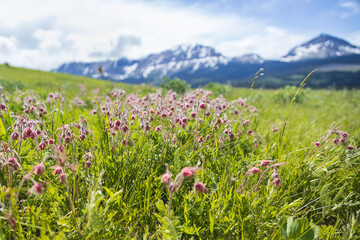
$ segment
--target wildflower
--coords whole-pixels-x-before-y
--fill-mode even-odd
[[[193,112],[189,115],[193,118],[197,117],[196,116],[196,113],[194,112]]]
[[[235,137],[234,133],[232,132],[230,132],[229,135],[230,140],[233,140]]]
[[[320,142],[316,142],[313,144],[317,147],[319,147],[320,146]]]
[[[155,126],[155,132],[159,132],[161,128],[161,126],[157,126],[156,128]]]
[[[61,173],[59,176],[59,181],[60,183],[64,183],[66,180],[66,174],[65,173]]]
[[[0,104],[0,109],[2,110],[6,110],[6,105],[3,103]]]
[[[342,132],[341,135],[343,138],[346,138],[350,135],[348,133],[344,132]]]
[[[202,109],[206,109],[206,104],[204,103],[202,103],[198,106]]]
[[[250,174],[255,174],[261,172],[261,170],[259,168],[255,167],[251,168],[249,171],[252,173]]]
[[[354,149],[354,146],[352,145],[348,145],[347,149],[351,151],[352,150]]]
[[[17,132],[13,132],[10,136],[13,140],[18,140],[20,136],[21,135]]]
[[[63,145],[60,145],[57,147],[60,152],[64,152],[65,148]]]
[[[341,138],[340,141],[340,143],[344,144],[346,141],[346,139],[345,138]]]
[[[122,128],[122,130],[124,133],[128,131],[128,129],[129,129],[127,125],[124,125]]]
[[[262,164],[260,165],[265,167],[269,165],[270,163],[270,161],[268,160],[264,160],[260,163]]]
[[[332,142],[336,145],[336,144],[340,143],[339,142],[338,138],[334,138]]]
[[[91,162],[89,160],[85,162],[85,168],[87,168],[91,167]]]
[[[252,130],[247,130],[247,134],[251,135],[253,132]]]
[[[204,193],[207,189],[204,184],[200,182],[196,182],[194,185],[194,190],[200,192],[200,193]]]
[[[280,178],[275,178],[271,183],[275,185],[273,186],[280,186],[281,188],[282,184]]]
[[[42,193],[44,189],[41,183],[36,183],[31,187],[30,192],[38,195],[42,194]]]
[[[41,142],[38,146],[41,150],[44,150],[46,147],[46,143],[45,142]]]
[[[64,138],[65,142],[66,143],[70,143],[71,142],[71,138],[67,136]]]
[[[58,175],[62,173],[62,168],[60,167],[55,167],[54,171],[53,172],[54,175]]]
[[[34,174],[38,175],[42,175],[45,169],[44,165],[40,163],[41,164],[36,165],[33,169],[34,170]]]
[[[203,137],[201,135],[198,139],[199,144],[200,143],[203,143],[204,141]]]
[[[182,175],[188,177],[188,178],[192,176],[193,174],[197,174],[195,173],[200,169],[197,167],[186,167],[182,169],[181,172]]]
[[[84,159],[87,161],[92,159],[92,154],[89,152],[84,155]]]
[[[276,127],[275,128],[274,127],[272,131],[274,132],[277,132],[278,130],[278,128]]]
[[[245,126],[249,125],[249,120],[245,120],[242,125]]]
[[[14,157],[10,157],[7,161],[6,165],[10,166],[11,167],[16,170],[22,167],[20,165],[18,162]]]
[[[22,137],[25,139],[27,139],[31,137],[32,133],[33,132],[31,128],[27,127],[28,128],[25,128],[22,134]]]
[[[84,141],[86,137],[84,134],[81,134],[79,137],[81,141]]]
[[[166,173],[162,175],[161,178],[161,183],[163,183],[168,186],[171,184],[171,175],[168,173]]]

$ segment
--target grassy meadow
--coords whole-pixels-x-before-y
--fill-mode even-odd
[[[0,95],[0,239],[360,239],[360,107],[360,90],[316,90],[288,87],[276,90],[234,88],[215,84],[209,89],[191,89],[183,95],[144,85],[127,85],[62,74],[23,69],[0,65],[0,84],[2,88]]]

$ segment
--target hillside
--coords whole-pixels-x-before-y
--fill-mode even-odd
[[[22,90],[31,89],[42,93],[42,92],[66,90],[66,93],[72,95],[79,92],[80,85],[84,86],[88,89],[95,89],[99,88],[102,93],[114,87],[118,87],[130,92],[135,92],[144,88],[143,86],[138,86],[127,84],[100,80],[87,77],[73,75],[62,73],[55,73],[14,67],[7,65],[0,65],[0,83],[7,91],[11,92],[16,89]]]

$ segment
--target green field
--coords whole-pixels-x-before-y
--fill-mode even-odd
[[[81,77],[16,68],[0,65],[1,104],[0,143],[0,239],[302,239],[360,239],[360,119],[360,90],[313,90],[288,87],[276,90],[248,89],[216,85],[211,87],[212,95],[205,89],[192,89],[183,95],[171,93],[154,87],[119,84]]]

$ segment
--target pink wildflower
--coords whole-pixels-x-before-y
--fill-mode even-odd
[[[262,164],[260,165],[265,167],[269,165],[270,163],[270,161],[268,160],[264,160],[260,163]]]
[[[166,173],[162,175],[161,179],[161,183],[163,183],[168,186],[170,185],[171,181],[171,175],[168,173]]]
[[[53,172],[54,175],[58,175],[62,173],[62,168],[60,167],[56,167]]]
[[[344,132],[341,133],[341,134],[343,138],[346,138],[350,135],[348,133]]]
[[[31,187],[30,191],[31,193],[38,194],[38,195],[42,194],[42,193],[44,189],[41,183],[36,183]]]
[[[46,143],[45,142],[41,142],[38,146],[40,149],[41,150],[45,150],[46,146]]]
[[[34,170],[34,174],[38,175],[42,175],[45,169],[44,165],[40,163],[41,164],[36,165],[33,169]]]
[[[259,168],[255,167],[254,167],[250,169],[250,171],[253,175],[254,174],[261,172],[261,170]]]
[[[353,150],[354,148],[354,146],[352,145],[348,145],[347,149],[349,150]]]
[[[271,183],[275,185],[276,186],[280,186],[281,188],[282,184],[280,178],[275,178]]]
[[[91,162],[89,160],[85,162],[85,168],[87,168],[91,167]]]
[[[18,162],[14,157],[10,157],[7,161],[7,165],[8,165],[15,169],[16,170],[22,167],[20,165]]]
[[[188,178],[190,177],[197,172],[199,168],[195,167],[186,167],[182,169],[181,172],[182,175],[188,177]]]
[[[196,182],[194,185],[194,190],[200,192],[200,193],[204,193],[207,189],[204,184],[200,182]]]
[[[14,132],[9,136],[14,140],[18,140],[20,135],[18,132]]]

